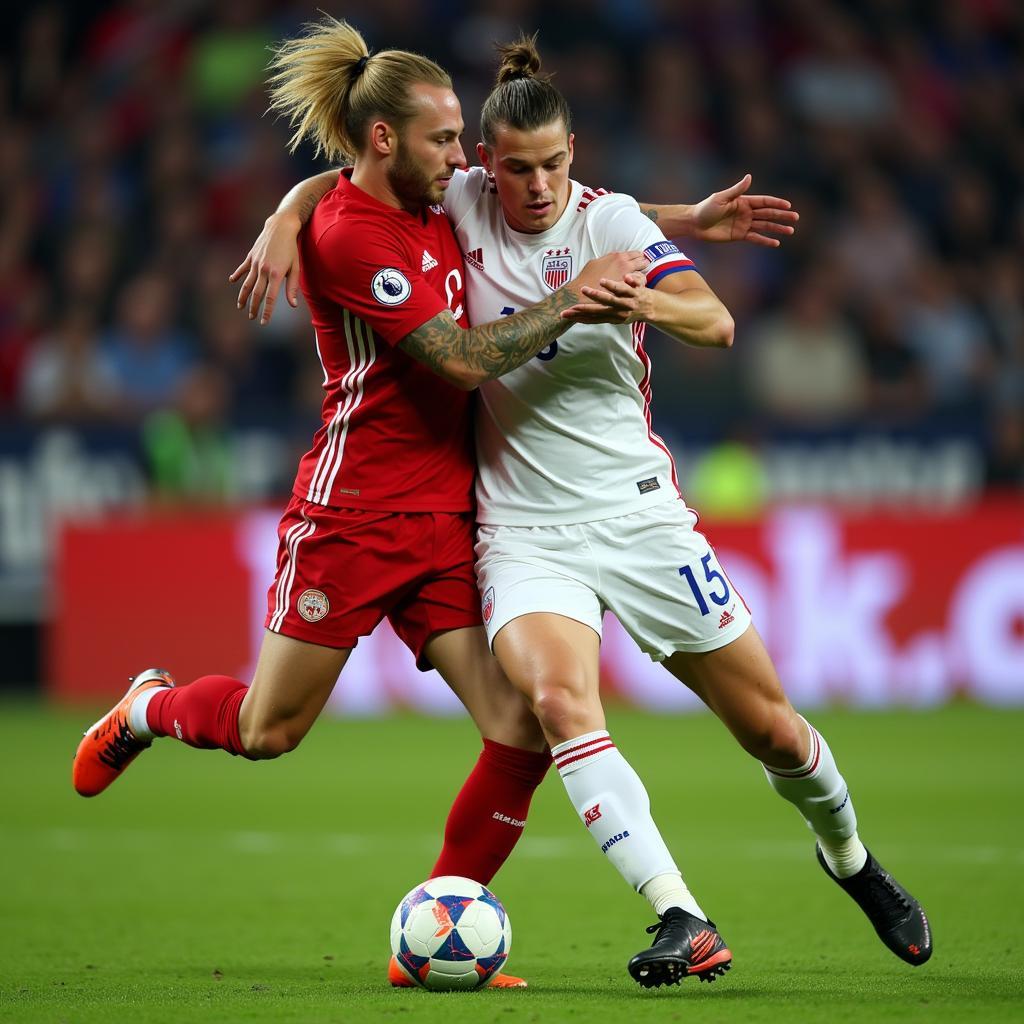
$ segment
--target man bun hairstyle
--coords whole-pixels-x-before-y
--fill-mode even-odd
[[[344,161],[361,152],[366,144],[366,130],[375,120],[385,120],[400,130],[418,111],[411,97],[411,88],[419,83],[451,89],[451,78],[445,70],[425,56],[395,49],[371,53],[360,33],[351,25],[324,13],[320,21],[304,24],[302,34],[279,44],[269,65],[270,110],[288,117],[293,133],[287,146],[292,153],[307,137],[315,146],[315,156],[325,155],[330,161]]]
[[[521,131],[531,131],[548,125],[557,120],[564,122],[567,136],[571,131],[571,112],[563,95],[551,84],[549,75],[540,75],[541,59],[536,44],[537,34],[530,36],[523,35],[514,43],[496,46],[501,59],[494,87],[485,101],[481,112],[480,131],[485,146],[493,149],[496,129],[502,125]]]

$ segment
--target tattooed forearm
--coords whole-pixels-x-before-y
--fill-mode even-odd
[[[461,329],[449,311],[441,313],[404,338],[398,347],[445,378],[468,387],[496,378],[522,365],[567,330],[571,324],[559,318],[559,312],[572,306],[578,301],[577,293],[564,286],[541,302],[519,313],[467,330]]]
[[[652,221],[656,223],[659,219],[658,211],[652,207],[641,207],[642,212]]]

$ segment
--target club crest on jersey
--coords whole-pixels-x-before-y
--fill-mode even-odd
[[[495,600],[493,587],[489,587],[483,596],[482,605],[482,615],[484,623],[489,623],[493,615]]]
[[[307,621],[313,623],[317,622],[324,618],[330,609],[329,601],[323,592],[315,589],[308,589],[301,594],[297,602],[297,609],[300,615]]]
[[[542,277],[548,288],[554,291],[566,284],[572,278],[573,259],[569,248],[546,250],[542,263]]]
[[[371,282],[371,290],[374,297],[379,303],[391,306],[400,304],[410,297],[412,288],[410,283],[403,273],[393,268],[384,268],[376,273]]]

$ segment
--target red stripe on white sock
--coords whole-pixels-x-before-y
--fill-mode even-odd
[[[808,766],[794,770],[789,770],[774,768],[766,765],[767,770],[778,777],[789,779],[797,779],[807,777],[814,774],[819,766],[821,753],[821,744],[820,737],[814,727],[807,723],[811,745]]]
[[[607,733],[602,733],[590,739],[582,742],[570,741],[557,747],[551,752],[556,768],[561,772],[563,768],[571,764],[577,764],[582,761],[615,748],[614,744]]]

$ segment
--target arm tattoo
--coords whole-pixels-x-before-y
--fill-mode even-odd
[[[541,302],[516,314],[466,330],[460,328],[450,311],[442,312],[405,337],[398,345],[401,349],[441,376],[446,376],[446,368],[451,361],[462,364],[483,381],[494,379],[516,368],[526,362],[568,329],[572,324],[559,318],[559,313],[579,301],[577,295],[567,287],[563,287]]]
[[[641,207],[641,211],[653,222],[657,222],[659,219],[658,211],[653,207]]]

